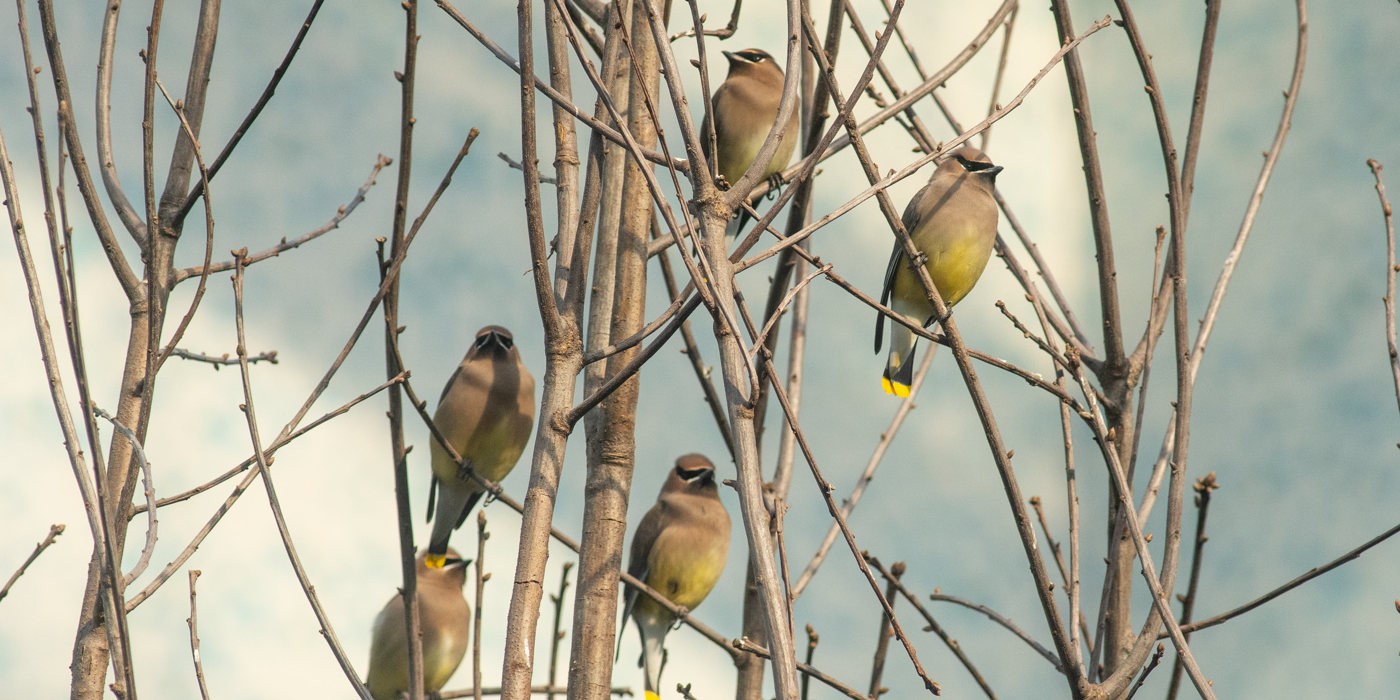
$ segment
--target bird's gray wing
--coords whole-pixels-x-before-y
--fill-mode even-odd
[[[445,401],[448,394],[455,383],[462,370],[462,365],[459,364],[444,386],[442,393],[439,400],[439,405]]]
[[[649,572],[649,552],[669,518],[659,502],[646,513],[634,532],[627,572],[638,580],[644,582]],[[629,585],[625,590],[623,612],[621,618],[621,623],[624,630],[641,590]],[[621,633],[619,633],[617,650],[615,660],[620,653]]]
[[[904,251],[897,239],[894,244],[884,278],[880,301],[881,305],[887,305],[892,294],[896,272],[904,257]],[[924,186],[911,199],[901,217],[902,222],[908,234],[912,236],[922,218],[919,204],[921,203],[928,188],[928,184]],[[879,353],[882,345],[884,322],[885,318],[883,313],[877,311],[877,318],[875,334],[875,353]]]

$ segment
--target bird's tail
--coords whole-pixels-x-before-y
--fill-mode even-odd
[[[891,342],[886,367],[881,381],[885,392],[900,397],[908,397],[913,380],[915,351],[918,337],[909,329],[899,324],[892,324]]]
[[[642,664],[644,671],[645,700],[659,700],[660,678],[665,659],[663,641],[671,623],[668,619],[653,619],[648,616],[637,616],[637,622],[642,644]]]
[[[441,568],[446,560],[446,554],[452,532],[464,522],[467,516],[484,492],[452,487],[445,483],[439,483],[436,509],[425,564],[430,568]]]

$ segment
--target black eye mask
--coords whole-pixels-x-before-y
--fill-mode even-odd
[[[969,172],[976,172],[990,169],[995,166],[991,163],[969,160],[962,156],[955,156],[956,160]]]
[[[677,473],[682,479],[688,482],[692,481],[708,473],[712,472],[712,470],[707,468],[700,468],[692,469],[678,468]]]
[[[476,339],[475,344],[477,348],[484,348],[490,344],[493,338],[503,349],[508,350],[513,347],[513,339],[504,335],[496,333],[488,333],[482,335]]]

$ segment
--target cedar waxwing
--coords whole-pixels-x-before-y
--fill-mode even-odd
[[[784,83],[783,71],[769,54],[759,49],[751,48],[736,52],[722,51],[729,64],[728,76],[716,90],[712,100],[715,137],[718,142],[718,173],[731,185],[737,182],[753,162],[769,133],[775,126]],[[769,178],[783,170],[790,160],[799,139],[798,110],[794,109],[778,148],[768,167],[760,175],[760,179]],[[716,159],[715,150],[709,142],[708,131],[705,135],[707,158]],[[732,235],[741,227],[747,213],[741,213]]]
[[[429,497],[429,518],[433,523],[426,564],[431,568],[442,567],[452,531],[459,527],[485,491],[465,470],[470,469],[486,479],[497,482],[506,477],[520,458],[530,437],[534,418],[534,379],[522,362],[509,331],[499,326],[488,326],[478,331],[474,343],[444,388],[434,419],[435,424],[464,460],[463,471],[435,439],[430,441],[433,479]]]
[[[925,266],[944,302],[950,309],[969,293],[983,272],[995,242],[998,218],[994,196],[995,178],[1003,167],[994,165],[983,152],[964,145],[939,165],[927,185],[914,195],[903,214],[902,221],[914,244],[927,258]],[[904,260],[904,248],[896,241],[886,272],[881,299],[882,305],[893,297],[892,310],[915,319],[924,319],[925,327],[933,321],[931,308],[919,279]],[[886,393],[902,397],[909,395],[917,336],[905,326],[892,322],[892,338],[882,384]],[[884,315],[877,313],[875,352],[881,349]]]
[[[665,596],[674,604],[692,610],[702,602],[719,579],[726,561],[730,536],[730,518],[719,498],[713,464],[701,454],[689,454],[678,458],[654,505],[641,520],[634,534],[627,571]],[[644,668],[646,700],[658,700],[660,677],[664,661],[663,640],[674,620],[670,612],[634,588],[626,592],[623,620],[624,626],[629,613],[637,624],[643,649],[641,664]]]
[[[425,563],[426,553],[419,556],[417,566],[417,592],[420,609],[425,692],[435,693],[443,687],[458,667],[466,652],[471,634],[471,612],[462,590],[466,577],[466,561],[460,559],[455,551],[449,548],[446,553],[447,565],[430,569]],[[402,595],[396,593],[377,616],[374,625],[366,684],[375,700],[395,700],[399,693],[408,690],[409,681],[406,630]]]

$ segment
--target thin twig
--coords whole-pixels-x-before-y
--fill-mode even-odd
[[[164,348],[157,357],[153,374],[160,369],[179,343],[192,320],[206,291],[209,267],[211,262],[214,236],[214,221],[212,211],[212,199],[209,193],[208,180],[210,176],[204,162],[200,145],[189,122],[186,118],[183,104],[174,101],[158,78],[154,81],[181,122],[181,131],[192,145],[192,151],[198,165],[205,194],[203,198],[205,217],[205,243],[202,270],[197,288],[189,307]]]
[[[989,607],[960,597],[944,594],[935,589],[935,592],[929,595],[930,600],[937,602],[949,602],[979,612],[1018,637],[1063,673],[1060,661],[1055,654],[1035,640],[1028,634],[1016,625],[1008,618]]]
[[[400,570],[402,585],[400,589],[406,644],[404,649],[408,700],[423,700],[425,693],[424,643],[417,575],[418,570],[407,468],[407,454],[403,426],[402,388],[396,384],[389,387],[387,397],[387,415],[390,453],[394,487]],[[410,0],[401,4],[404,14],[404,37],[403,70],[395,74],[400,86],[400,111],[398,167],[394,204],[392,208],[389,239],[391,256],[396,258],[404,246],[411,186],[415,96],[417,65],[417,48],[420,37],[417,31],[418,3]],[[403,372],[403,362],[397,351],[399,334],[404,330],[399,326],[398,306],[401,277],[387,281],[383,253],[384,237],[376,240],[381,285],[388,282],[381,304],[384,322],[386,378],[391,378]]]
[[[1234,244],[1223,265],[1204,315],[1191,356],[1191,374],[1193,381],[1198,370],[1218,312],[1241,253],[1251,231],[1266,188],[1291,126],[1291,121],[1304,71],[1308,40],[1308,28],[1305,0],[1297,0],[1297,37],[1294,68],[1289,87],[1284,93],[1285,99],[1279,125],[1258,177]],[[1152,479],[1139,507],[1139,519],[1145,521],[1150,514],[1161,481],[1174,446],[1174,428],[1176,416],[1173,410],[1154,471]]]
[[[1051,535],[1044,513],[1040,496],[1034,496],[1028,501],[1035,511],[1043,533],[1052,553],[1063,580],[1068,594],[1071,584],[1071,579],[1063,558],[1060,545]],[[1092,651],[1093,646],[1086,620],[1081,613],[1078,620],[1079,627]]]
[[[988,114],[994,112],[998,106],[997,100],[1008,60],[1012,34],[1019,11],[1019,3],[1012,11],[1004,25],[1003,40],[996,73],[993,84],[989,101]],[[989,129],[982,133],[982,138],[979,149],[985,152],[988,147],[991,130]]]
[[[811,624],[806,624],[806,631],[808,639],[805,664],[811,666],[814,656],[815,651],[819,642],[819,636],[815,631]],[[802,700],[808,700],[808,694],[811,677],[804,674],[801,683],[801,696]]]
[[[813,280],[817,277],[823,275],[831,269],[832,265],[828,263],[820,266],[801,280],[791,288],[776,308],[775,313],[771,314],[764,326],[753,340],[753,348],[748,355],[751,361],[755,358],[760,349],[764,347],[766,340],[774,325],[796,296]]]
[[[249,369],[247,362],[243,307],[243,287],[244,273],[243,258],[246,254],[246,248],[234,254],[235,266],[234,287],[237,352],[239,357],[244,403],[241,407],[245,416],[258,467],[256,473],[261,475],[281,539],[297,578],[321,627],[320,632],[326,640],[351,685],[362,700],[373,700],[340,644],[296,551],[269,472],[269,463],[263,449],[256,420]]]
[[[381,154],[377,158],[369,176],[350,201],[339,208],[334,216],[323,226],[290,241],[284,239],[276,245],[248,256],[246,261],[248,265],[273,257],[277,257],[283,252],[294,249],[337,228],[355,209],[364,199],[367,193],[376,183],[379,172],[385,167],[393,163],[393,159],[386,157]],[[172,285],[193,277],[199,276],[205,273],[205,266],[179,269],[172,274]],[[207,267],[209,273],[225,271],[233,269],[234,261],[223,261]]]
[[[510,168],[523,171],[524,167],[518,162],[512,159],[505,152],[498,152],[497,157],[506,163]],[[558,178],[540,173],[537,180],[541,183],[546,184],[558,185]]]
[[[209,696],[206,681],[203,670],[197,630],[196,581],[201,574],[201,570],[189,570],[190,606],[190,616],[187,620],[193,663],[202,700],[209,700]]]
[[[1154,654],[1148,663],[1142,670],[1131,690],[1124,700],[1132,700],[1136,693],[1143,685],[1149,674],[1159,665],[1160,661],[1164,654],[1165,650],[1164,644],[1159,643]],[[1168,697],[1174,697],[1174,693],[1173,695]]]
[[[120,3],[113,3],[106,6],[99,48],[99,56],[97,68],[96,111],[96,143],[100,173],[111,204],[119,219],[137,244],[142,253],[146,253],[146,234],[145,223],[130,202],[121,185],[112,146],[111,125],[111,90],[113,61],[120,8]],[[23,2],[18,2],[20,7],[22,13]]]
[[[730,18],[724,28],[710,30],[703,30],[703,35],[715,37],[722,40],[732,37],[738,27],[738,22],[741,10],[742,0],[734,0]],[[668,38],[673,41],[683,38],[697,35],[697,29],[693,27],[673,35]],[[698,18],[703,20],[704,16]]]
[[[904,647],[916,672],[923,681],[926,689],[936,696],[940,694],[939,685],[926,672],[919,661],[915,650],[894,613],[891,603],[883,594],[866,561],[866,555],[858,547],[845,519],[831,496],[832,487],[822,474],[797,421],[796,416],[784,390],[776,378],[777,374],[770,360],[766,360],[768,381],[787,418],[789,428],[793,433],[826,504],[830,514],[837,522],[858,566],[863,573],[889,619],[894,632]]]
[[[172,348],[170,355],[183,359],[207,363],[216,370],[225,365],[237,365],[239,361],[227,353],[217,356],[176,348]],[[248,357],[248,363],[253,364],[260,362],[267,362],[271,364],[278,364],[278,351],[273,350]]]
[[[1387,242],[1386,294],[1383,300],[1385,312],[1388,349],[1391,368],[1396,387],[1397,401],[1400,401],[1400,350],[1397,350],[1395,315],[1395,304],[1396,274],[1400,269],[1396,265],[1394,226],[1391,205],[1387,198],[1381,173],[1384,166],[1374,159],[1368,159],[1367,164],[1370,168],[1376,181],[1375,187],[1379,197],[1385,225]]]
[[[685,346],[683,351],[690,362],[711,412],[731,458],[737,460],[731,429],[722,402],[711,377],[713,367],[705,365],[688,321],[682,321],[679,328]],[[669,251],[662,250],[658,259],[669,297],[674,304],[682,299],[677,289],[676,280],[669,257]],[[653,239],[660,239],[659,225],[653,217]]]
[[[148,514],[148,527],[146,539],[138,561],[124,577],[123,587],[130,585],[148,566],[157,538],[158,521],[155,516],[155,490],[151,468],[141,443],[131,429],[123,425],[115,418],[95,405],[92,409],[95,416],[108,420],[113,426],[115,431],[120,434],[130,442],[133,452],[143,476],[145,485],[144,492]]]
[[[406,380],[410,373],[406,371],[400,375],[357,397],[311,422],[286,437],[280,437],[266,448],[265,452],[270,457],[274,455],[277,449],[334,418],[347,412],[353,407],[386,389],[392,384]],[[245,471],[256,462],[255,457],[249,457],[238,465],[212,480],[187,491],[157,501],[155,507],[159,508],[187,500],[216,486]],[[131,514],[132,517],[146,511],[148,506],[142,504],[133,506]]]
[[[868,700],[867,696],[814,667],[798,661],[796,665],[798,671],[809,677],[817,679],[833,689],[854,700]],[[771,653],[766,649],[743,637],[731,641],[733,648],[767,659],[771,659]]]
[[[265,89],[213,162],[208,172],[208,179],[213,178],[272,97],[281,80],[298,51],[324,0],[315,0],[292,43],[279,66],[275,69],[272,77]],[[207,180],[201,180],[189,194],[174,219],[174,226],[179,227],[202,191],[202,184]]]
[[[493,687],[471,688],[460,690],[440,692],[437,696],[440,700],[456,700],[462,698],[478,698],[482,696],[501,696],[504,690],[498,686]],[[531,695],[550,694],[567,694],[567,688],[562,686],[544,685],[533,685],[528,688]],[[610,695],[625,697],[633,697],[635,692],[629,687],[614,687],[610,689]]]
[[[892,632],[889,616],[882,613],[876,647],[872,664],[872,669],[869,696],[871,700],[877,700],[889,688],[881,688],[881,682],[885,665],[889,642]],[[901,561],[892,564],[889,571],[881,570],[886,580],[885,596],[893,606],[897,599],[895,596],[899,582],[906,569],[905,563]],[[874,564],[874,557],[867,556],[867,560]]]
[[[957,640],[952,639],[921,603],[916,596],[907,589],[901,581],[894,580],[890,572],[884,569],[877,559],[872,556],[868,559],[887,581],[892,583],[894,590],[904,597],[920,614],[928,624],[923,631],[933,631],[960,661],[991,700],[997,700],[997,697],[970,659],[966,655]],[[1055,663],[1052,656],[1051,663]]]
[[[1097,440],[1116,489],[1114,496],[1121,505],[1125,523],[1141,565],[1140,571],[1150,590],[1154,609],[1145,628],[1152,631],[1159,622],[1165,622],[1167,631],[1194,684],[1204,700],[1215,700],[1214,694],[1194,658],[1172,613],[1163,582],[1158,577],[1132,502],[1132,494],[1117,453],[1110,441],[1106,439],[1107,427],[1101,411],[1081,367],[1076,366],[1076,379],[1086,395],[1094,423]],[[1164,566],[1163,580],[1170,579],[1166,575]],[[1171,564],[1170,557],[1163,557]],[[1140,640],[1148,635],[1139,635]]]
[[[1319,567],[1314,568],[1277,588],[1243,605],[1207,619],[1181,626],[1182,632],[1192,632],[1215,626],[1253,610],[1266,603],[1303,584],[1360,557],[1363,553],[1394,535],[1400,532],[1399,524],[1349,552]]]
[[[1196,503],[1198,514],[1193,552],[1193,558],[1187,593],[1178,599],[1182,602],[1182,612],[1180,622],[1183,626],[1190,623],[1198,590],[1199,578],[1203,560],[1203,551],[1206,541],[1205,528],[1212,491],[1219,487],[1214,472],[1210,472],[1206,477],[1198,479],[1193,487],[1197,494]],[[1180,685],[1182,666],[1179,659],[1174,664],[1171,678],[1166,696],[1166,700],[1175,700]],[[1183,636],[1189,641],[1190,632],[1183,632]]]
[[[557,683],[557,670],[559,657],[560,643],[566,634],[561,628],[564,596],[569,586],[568,576],[573,565],[573,562],[564,562],[561,568],[559,591],[557,595],[551,595],[551,600],[554,604],[553,631],[551,645],[549,673],[548,679],[551,686]],[[554,693],[547,693],[548,700],[554,700]]]
[[[486,529],[487,521],[484,510],[478,510],[477,524],[478,528],[477,545],[477,554],[474,566],[475,597],[473,615],[472,663],[473,677],[473,700],[480,700],[482,694],[481,645],[481,632],[484,586],[490,577],[490,573],[483,573],[485,546],[490,534]]]
[[[30,565],[50,546],[55,542],[56,538],[64,532],[66,526],[62,524],[51,525],[48,535],[37,545],[35,549],[10,578],[0,590],[0,602],[8,595],[10,589],[14,584],[25,572]]]
[[[843,517],[849,518],[873,477],[884,456],[908,415],[915,407],[915,403],[935,353],[929,351],[914,376],[909,395],[903,398],[888,426],[880,435],[880,439],[850,495],[843,501],[841,511]],[[828,528],[822,542],[792,588],[793,598],[798,597],[810,582],[825,559],[839,532],[839,527],[834,521]]]

